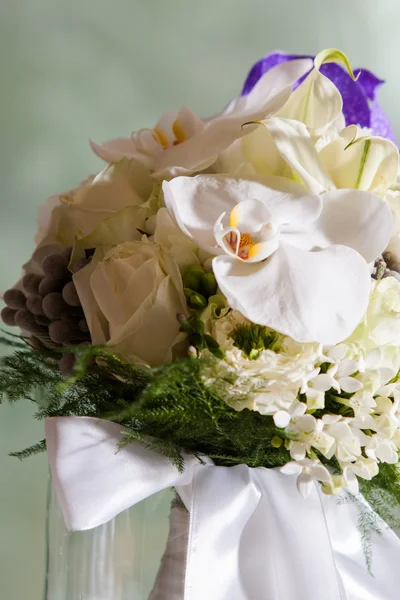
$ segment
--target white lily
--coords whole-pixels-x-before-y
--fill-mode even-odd
[[[192,178],[180,177],[163,184],[165,202],[180,228],[201,248],[214,255],[213,270],[222,293],[226,296],[229,306],[237,310],[252,322],[270,327],[300,342],[318,342],[332,345],[346,338],[361,320],[366,310],[370,291],[370,274],[367,262],[373,261],[385,248],[390,236],[392,220],[391,213],[384,201],[369,193],[351,190],[336,191],[319,196],[306,196],[303,187],[293,182],[276,178],[261,178],[257,181],[210,175],[200,175]]]
[[[163,115],[154,128],[142,130],[133,134],[130,139],[118,138],[101,145],[91,143],[93,151],[106,162],[115,162],[125,157],[134,157],[145,162],[153,167],[157,178],[169,177],[201,170],[211,165],[220,153],[230,146],[234,141],[249,132],[241,128],[245,122],[263,119],[275,113],[284,106],[291,94],[293,84],[311,69],[313,62],[309,59],[300,59],[275,66],[263,76],[248,95],[235,98],[221,114],[207,120],[198,119],[186,106],[179,111],[172,111]]]
[[[331,476],[328,470],[317,460],[313,460],[306,458],[299,461],[291,461],[279,469],[283,474],[290,475],[297,475],[297,483],[296,481],[297,488],[303,498],[307,498],[311,492],[313,487],[314,481],[318,481],[328,484],[331,480]]]

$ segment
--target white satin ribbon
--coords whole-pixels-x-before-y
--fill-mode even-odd
[[[372,577],[367,570],[357,527],[358,513],[356,507],[320,493],[317,486],[305,501],[297,491],[294,478],[282,474],[277,470],[259,468],[253,469],[243,465],[228,468],[202,464],[194,457],[186,457],[186,470],[181,474],[167,459],[137,443],[132,443],[117,452],[117,446],[123,435],[122,427],[107,421],[83,417],[50,418],[46,422],[46,438],[53,481],[68,530],[90,529],[108,521],[124,510],[155,493],[172,486],[177,488],[190,513],[190,526],[184,600],[398,600],[400,596],[400,541],[391,529],[385,529],[381,535],[373,537]]]

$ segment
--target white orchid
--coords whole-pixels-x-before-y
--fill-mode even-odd
[[[199,175],[195,177],[179,177],[163,184],[166,205],[182,230],[201,248],[214,255],[213,269],[221,291],[226,297],[229,305],[253,322],[270,327],[300,342],[320,342],[326,344],[334,344],[346,338],[354,329],[366,311],[370,290],[370,274],[367,262],[373,261],[385,248],[390,236],[392,219],[390,210],[385,203],[373,194],[354,190],[335,191],[319,196],[306,195],[304,188],[293,182],[277,178],[261,177],[256,180],[237,179],[226,176]]]
[[[327,469],[317,460],[312,460],[307,458],[297,461],[291,461],[279,469],[284,475],[297,475],[297,483],[296,481],[297,488],[303,498],[307,498],[311,493],[315,480],[328,484],[331,480],[331,475]]]
[[[179,174],[202,170],[212,164],[220,153],[230,146],[236,140],[249,132],[241,128],[245,122],[263,119],[275,113],[284,106],[291,94],[293,84],[311,69],[313,62],[309,59],[298,59],[275,67],[263,76],[248,95],[236,97],[221,114],[207,120],[198,119],[186,106],[179,111],[171,111],[162,116],[153,129],[143,129],[135,133],[129,138],[118,138],[101,145],[91,142],[92,148],[97,155],[107,162],[115,162],[125,157],[135,158],[143,161],[154,169],[156,178],[170,177]]]

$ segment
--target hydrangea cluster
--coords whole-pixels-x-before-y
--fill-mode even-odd
[[[400,446],[400,281],[400,225],[399,152],[376,100],[376,88],[381,82],[368,72],[354,73],[345,54],[330,48],[313,59],[275,53],[254,66],[242,92],[224,111],[209,119],[200,119],[187,107],[164,114],[155,126],[102,144],[91,143],[93,151],[108,164],[73,190],[51,198],[40,211],[36,253],[25,267],[22,281],[5,295],[4,322],[19,326],[32,344],[51,351],[72,343],[108,344],[122,361],[147,367],[161,366],[188,355],[194,360],[213,353],[218,360],[204,370],[204,380],[211,386],[228,370],[233,380],[224,400],[238,410],[251,409],[273,420],[277,435],[266,443],[287,448],[291,458],[281,472],[296,475],[300,492],[306,497],[316,479],[327,494],[357,488],[357,478],[371,479],[378,473],[380,463],[397,463]]]

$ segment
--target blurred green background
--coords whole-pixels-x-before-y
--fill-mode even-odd
[[[100,141],[154,124],[163,111],[186,104],[203,117],[218,111],[239,91],[251,63],[274,48],[300,53],[314,53],[325,47],[339,47],[348,53],[354,67],[365,66],[388,81],[381,93],[381,101],[391,116],[396,130],[400,133],[400,112],[397,108],[400,83],[397,62],[400,51],[399,27],[400,0],[204,0],[197,2],[188,0],[0,0],[0,54],[1,58],[0,151],[1,210],[0,225],[0,289],[4,291],[19,275],[20,266],[32,252],[37,206],[50,195],[73,186],[89,173],[101,168],[101,163],[89,152],[88,137]],[[45,497],[47,478],[46,456],[32,458],[20,463],[6,454],[43,438],[42,424],[32,421],[32,407],[27,403],[16,406],[2,406],[0,413],[0,600],[38,600],[43,597]]]

